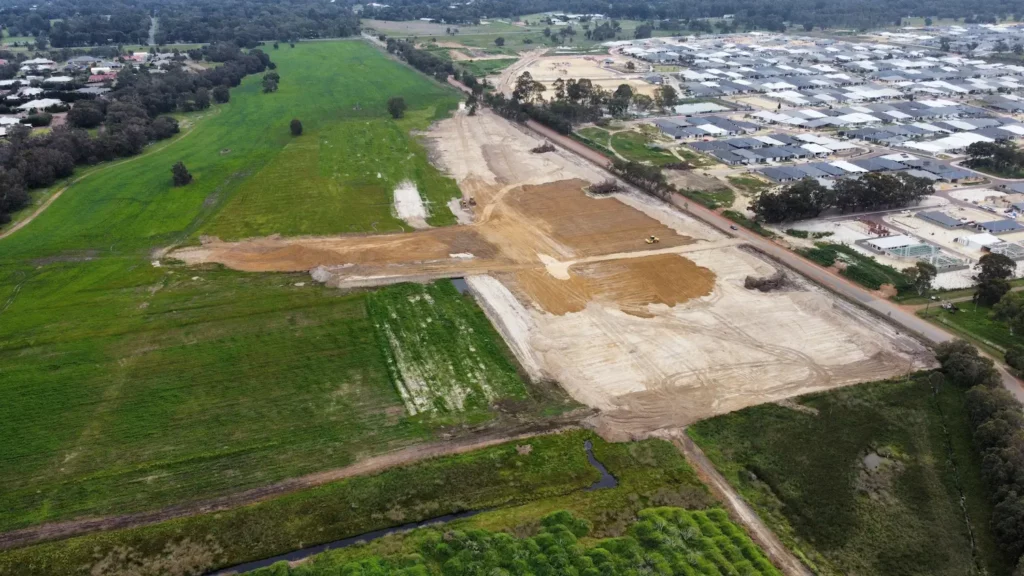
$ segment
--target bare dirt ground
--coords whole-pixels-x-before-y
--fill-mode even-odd
[[[598,199],[583,192],[587,183],[605,180],[607,174],[565,152],[530,153],[541,141],[486,110],[475,116],[459,114],[434,126],[428,134],[433,160],[458,181],[465,198],[474,198],[473,224],[394,235],[320,238],[270,238],[234,243],[211,242],[170,254],[188,263],[219,262],[239,270],[315,270],[313,278],[340,287],[375,285],[399,281],[465,276],[472,291],[531,378],[556,380],[579,402],[602,411],[592,425],[612,440],[646,436],[657,430],[675,428],[709,416],[819,390],[888,377],[932,365],[933,360],[923,345],[867,312],[794,274],[787,289],[764,294],[743,287],[746,276],[770,276],[780,266],[756,251],[661,202],[631,192]],[[646,244],[645,237],[658,236],[659,243]]]

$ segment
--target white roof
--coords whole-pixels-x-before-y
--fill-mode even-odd
[[[18,106],[18,109],[23,110],[37,109],[42,110],[48,107],[64,104],[61,100],[49,98],[50,99],[40,99],[31,101]]]
[[[801,145],[801,149],[802,148],[816,154],[831,154],[832,150],[824,146],[817,144],[811,143]]]
[[[865,169],[843,160],[834,161],[829,163],[835,167],[843,170],[850,173],[861,173],[869,171]]]
[[[20,123],[19,118],[12,116],[0,116],[0,126],[7,125],[11,125]]]
[[[728,134],[728,131],[718,127],[712,124],[702,124],[700,125],[696,125],[696,127],[712,134],[719,135]]]
[[[782,146],[786,145],[782,142],[767,136],[755,136],[752,138],[766,144],[773,146]]]
[[[903,247],[913,245],[919,243],[917,239],[911,236],[905,235],[896,235],[892,236],[873,238],[868,240],[867,242],[876,247],[884,250]]]
[[[966,237],[968,242],[984,246],[991,246],[1003,242],[1000,238],[988,233],[980,233]]]
[[[1005,125],[998,128],[1012,133],[1016,135],[1020,136],[1024,135],[1024,126],[1018,125]]]
[[[48,78],[43,81],[45,83],[63,83],[70,82],[74,80],[74,78],[70,76],[54,76],[49,78]]]

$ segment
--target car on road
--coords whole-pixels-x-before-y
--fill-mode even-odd
[[[738,227],[735,225],[730,225],[730,229],[733,230],[738,230]]]

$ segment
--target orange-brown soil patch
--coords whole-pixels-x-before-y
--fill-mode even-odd
[[[710,294],[714,288],[715,276],[711,270],[697,265],[687,258],[674,254],[663,254],[647,257],[586,263],[569,267],[570,277],[567,281],[555,278],[543,269],[524,270],[514,274],[514,282],[530,301],[536,302],[547,312],[558,315],[581,311],[592,301],[612,303],[625,313],[641,317],[653,317],[647,307],[653,303],[671,306]]]
[[[644,242],[645,237],[656,235],[661,241],[655,247],[663,248],[693,243],[693,239],[679,234],[651,217],[613,198],[594,198],[586,195],[581,189],[588,184],[581,180],[566,180],[537,186],[526,186],[508,193],[506,203],[547,233],[553,239],[572,250],[581,257],[640,250],[647,246]]]

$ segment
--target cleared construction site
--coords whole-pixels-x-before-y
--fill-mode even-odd
[[[687,424],[706,417],[818,390],[891,377],[931,366],[931,356],[921,343],[875,316],[790,272],[779,286],[767,291],[745,288],[748,277],[773,278],[780,266],[748,246],[662,202],[629,190],[602,197],[587,194],[588,185],[606,180],[609,175],[565,151],[530,152],[544,142],[486,109],[471,117],[463,112],[435,124],[426,135],[434,163],[456,179],[463,194],[461,225],[392,235],[266,238],[227,243],[213,239],[169,254],[190,264],[214,262],[242,271],[310,271],[314,279],[342,289],[462,276],[531,379],[556,381],[577,401],[602,411],[593,424],[608,438],[643,437],[659,429]]]

